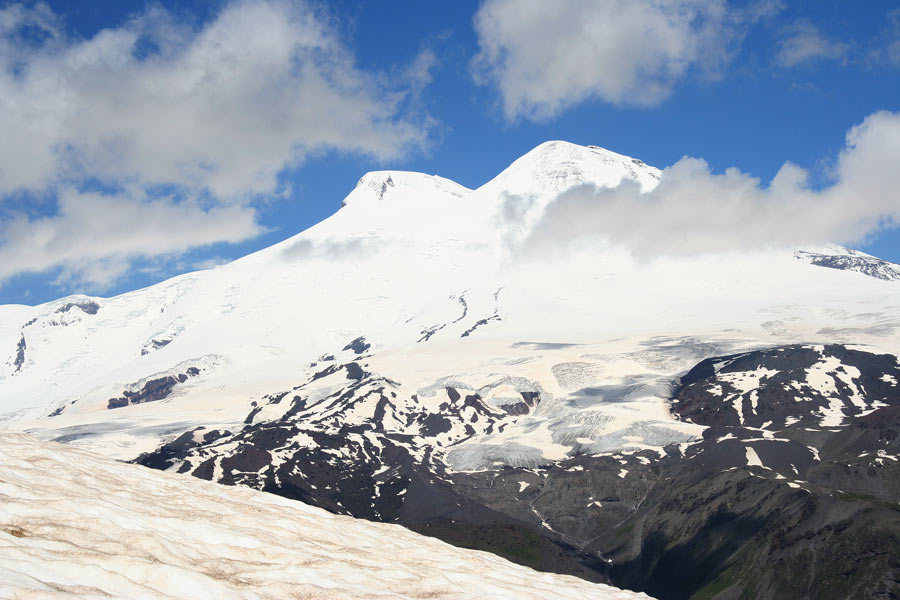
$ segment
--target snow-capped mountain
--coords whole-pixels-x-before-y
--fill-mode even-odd
[[[890,281],[900,280],[900,266],[856,250],[838,247],[831,247],[822,252],[799,251],[794,254],[798,259],[803,260],[815,265],[842,270],[856,271],[873,277]]]
[[[463,546],[489,550],[528,565],[626,585],[665,598],[685,597],[706,589],[824,597],[812,582],[802,589],[769,573],[766,558],[798,559],[789,543],[755,534],[768,517],[742,490],[751,489],[815,517],[834,539],[857,533],[835,525],[854,512],[834,499],[839,490],[869,508],[900,500],[891,482],[897,451],[876,427],[893,427],[898,398],[900,330],[899,266],[836,246],[635,258],[635,254],[600,237],[530,245],[550,206],[579,186],[653,188],[665,174],[635,159],[600,149],[549,141],[474,191],[437,176],[403,172],[367,173],[331,218],[280,244],[215,269],[185,275],[115,298],[70,297],[36,307],[0,306],[0,402],[3,426],[151,466],[228,484],[253,487],[350,515],[403,524]],[[778,525],[785,535],[808,534],[806,518]],[[755,571],[732,568],[734,557],[750,548]],[[883,523],[897,520],[860,516],[879,541]],[[716,527],[725,527],[734,545],[720,545]],[[841,592],[869,594],[880,580]],[[724,486],[710,497],[701,482],[714,480]],[[887,566],[860,558],[885,578]],[[832,568],[824,558],[811,569]]]

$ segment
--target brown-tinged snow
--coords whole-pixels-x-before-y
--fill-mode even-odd
[[[445,599],[493,599],[628,600],[648,597],[567,576],[535,572],[486,553],[460,549],[396,526],[361,521],[246,488],[228,487],[121,463],[84,451],[18,434],[4,434],[0,442],[0,598],[42,598],[85,597],[225,599],[238,598],[395,599],[418,598]]]

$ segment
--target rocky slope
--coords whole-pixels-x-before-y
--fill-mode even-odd
[[[709,597],[748,594],[752,597],[865,598],[897,592],[897,534],[900,523],[900,421],[900,366],[895,356],[842,347],[793,345],[705,359],[680,378],[669,400],[676,419],[704,427],[698,440],[666,445],[661,449],[595,453],[586,438],[558,461],[533,459],[519,466],[479,464],[477,470],[455,472],[447,462],[465,436],[486,435],[527,417],[540,398],[528,391],[505,411],[490,407],[479,395],[445,387],[440,405],[431,406],[398,396],[399,382],[365,372],[365,359],[320,371],[333,393],[313,403],[305,386],[271,396],[268,405],[254,407],[240,431],[192,431],[137,460],[143,465],[182,472],[231,485],[247,485],[353,516],[398,523],[459,545],[492,551],[523,564],[641,590],[661,598]],[[622,391],[585,388],[573,396],[620,403]],[[349,415],[368,399],[373,405],[368,422],[354,426]],[[270,406],[283,404],[283,416],[256,421]],[[325,403],[334,412],[315,418],[315,406]],[[821,574],[840,573],[840,585]]]

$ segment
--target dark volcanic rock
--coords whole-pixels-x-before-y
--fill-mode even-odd
[[[537,392],[521,392],[522,400],[498,409],[459,387],[446,387],[444,400],[403,397],[398,383],[367,371],[364,360],[329,365],[290,390],[268,395],[250,405],[243,429],[232,432],[189,432],[136,461],[155,468],[172,469],[231,485],[246,485],[360,518],[397,523],[460,546],[490,551],[522,564],[643,591],[661,599],[826,598],[900,598],[900,369],[897,358],[835,346],[794,345],[707,359],[688,371],[674,389],[671,408],[678,418],[708,426],[700,442],[667,447],[663,456],[649,450],[598,456],[573,455],[554,464],[531,468],[498,468],[477,472],[450,472],[441,453],[474,436],[501,432],[506,423],[534,410],[541,398]],[[841,410],[841,425],[820,426],[826,412]]]
[[[673,400],[673,410],[682,418],[711,426],[701,441],[660,461],[660,483],[652,488],[638,510],[589,547],[614,560],[609,575],[617,585],[638,589],[660,598],[900,598],[900,400],[897,389],[897,358],[833,346],[817,347],[791,346],[704,360],[683,377]],[[826,429],[811,427],[821,420],[820,410],[838,402],[845,417],[843,425]],[[737,386],[753,372],[756,384],[750,391]],[[810,369],[816,371],[817,381],[810,381]]]
[[[67,312],[74,308],[78,309],[89,315],[93,315],[97,314],[100,308],[99,304],[93,301],[80,301],[76,302],[69,302],[58,308],[56,312],[63,313]]]
[[[500,408],[511,415],[522,415],[527,414],[534,410],[540,401],[540,392],[519,392],[522,397],[522,401],[503,405]]]
[[[190,367],[183,373],[171,376],[166,376],[149,380],[137,391],[124,390],[121,397],[108,399],[108,409],[120,408],[125,406],[161,400],[169,396],[177,385],[185,382],[188,378],[199,375],[200,371],[197,367]]]
[[[473,333],[476,329],[484,325],[493,320],[501,320],[500,316],[495,314],[490,317],[478,320],[474,325],[462,333],[460,337],[467,337]]]
[[[615,561],[609,573],[615,584],[641,590],[661,599],[702,598],[854,598],[895,597],[900,579],[900,514],[895,503],[886,503],[875,498],[815,486],[793,487],[754,468],[738,467],[723,469],[696,462],[699,454],[682,461],[668,461],[661,474],[665,484],[654,486],[639,510],[612,531],[611,535],[590,545]]]
[[[15,372],[19,372],[24,364],[25,360],[26,340],[25,340],[24,333],[17,344],[16,355],[12,365],[15,367]]]
[[[672,401],[672,410],[680,419],[708,426],[746,426],[759,428],[768,425],[776,429],[801,421],[810,426],[820,424],[823,412],[830,409],[834,399],[840,402],[842,415],[849,417],[884,404],[900,404],[900,394],[896,382],[900,382],[900,365],[895,356],[873,354],[835,345],[819,347],[793,345],[704,360],[683,376]],[[814,377],[823,377],[831,391],[823,391],[820,381],[812,381],[811,369],[822,371]]]
[[[358,355],[362,354],[368,350],[371,346],[371,344],[367,343],[364,337],[358,337],[346,345],[342,350],[346,351],[350,350],[351,351]]]
[[[173,341],[171,339],[152,339],[149,343],[144,346],[141,351],[141,355],[143,356],[148,354],[152,351],[157,350],[166,346]]]

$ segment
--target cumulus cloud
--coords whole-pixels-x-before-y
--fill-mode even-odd
[[[776,62],[785,67],[793,67],[800,64],[820,60],[840,60],[845,58],[850,48],[850,44],[828,40],[812,23],[805,22],[798,24],[789,30],[781,41],[776,56]]]
[[[896,168],[900,157],[900,113],[877,112],[847,132],[846,145],[837,159],[831,186],[816,190],[807,186],[807,172],[792,163],[785,164],[767,187],[758,180],[733,168],[715,175],[701,159],[685,158],[663,171],[660,183],[651,191],[644,193],[631,181],[609,190],[584,185],[565,192],[549,205],[531,232],[513,244],[518,251],[541,254],[591,239],[624,246],[640,257],[779,247],[791,248],[834,241],[847,243],[862,240],[879,229],[900,226],[900,171]],[[529,202],[527,198],[508,198],[505,213],[508,217],[524,213],[519,204]]]
[[[198,32],[181,25],[160,8],[152,9],[116,29],[103,30],[89,40],[67,39],[44,9],[31,11],[14,4],[0,16],[3,38],[0,55],[5,67],[0,75],[0,133],[5,141],[0,150],[0,189],[41,188],[64,172],[107,178],[129,177],[139,182],[165,182],[205,188],[218,197],[274,191],[278,172],[316,150],[331,149],[360,152],[383,158],[392,157],[424,141],[420,129],[396,116],[400,94],[354,66],[354,57],[322,18],[305,2],[245,0],[229,4],[217,17]],[[40,26],[48,37],[42,44],[23,44],[19,38],[24,26]]]
[[[260,232],[252,203],[282,192],[278,176],[315,153],[333,150],[388,160],[425,145],[428,127],[402,112],[405,100],[426,85],[435,57],[423,52],[410,70],[410,78],[398,83],[356,67],[354,57],[319,4],[300,0],[234,0],[200,28],[183,23],[161,7],[152,7],[115,28],[102,30],[89,39],[73,38],[46,4],[12,4],[0,9],[0,197],[0,208],[14,195],[53,196],[58,190],[85,188],[83,183],[100,182],[100,189],[130,188],[129,195],[72,199],[72,190],[61,193],[59,215],[29,220],[23,217],[0,223],[1,280],[16,272],[40,270],[72,260],[60,258],[68,252],[87,261],[121,263],[121,256],[175,252],[217,241],[235,242]],[[89,226],[94,238],[63,233],[87,225],[79,219],[101,204],[112,214]],[[153,190],[177,188],[179,197],[204,198],[208,206],[154,198]],[[192,225],[172,231],[165,214]],[[30,248],[19,238],[27,234],[39,241]],[[62,242],[76,244],[72,252]]]
[[[554,3],[551,9],[541,0],[486,0],[476,13],[474,22],[480,49],[472,64],[477,83],[496,85],[501,95],[505,115],[511,119],[522,117],[540,119],[551,117],[584,100],[595,98],[615,104],[644,106],[658,103],[668,96],[676,83],[692,69],[713,74],[730,60],[750,24],[781,9],[776,1],[752,3],[742,9],[733,8],[724,0],[566,0]]]

